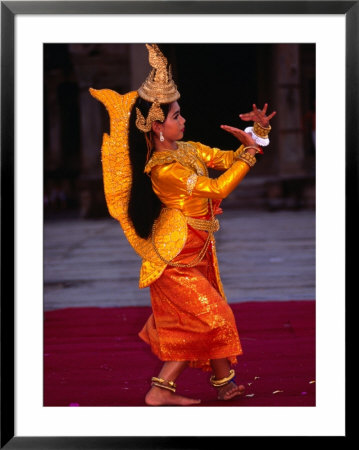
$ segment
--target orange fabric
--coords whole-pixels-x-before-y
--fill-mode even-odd
[[[211,370],[209,359],[228,358],[232,364],[237,362],[236,355],[243,354],[232,310],[224,298],[220,295],[213,264],[213,250],[210,245],[205,257],[197,266],[190,268],[182,268],[167,266],[160,278],[150,285],[150,289],[153,314],[149,318],[139,335],[146,342],[150,345],[154,354],[162,361],[190,361],[190,366],[207,370]],[[200,251],[207,236],[207,232],[195,230],[188,226],[188,236],[184,249],[173,261],[186,264],[190,263]]]

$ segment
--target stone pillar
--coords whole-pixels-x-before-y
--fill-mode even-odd
[[[97,177],[101,175],[99,171],[100,167],[99,163],[100,157],[100,150],[102,142],[99,138],[99,134],[101,137],[101,126],[102,128],[100,109],[102,105],[95,103],[97,101],[90,95],[88,84],[81,83],[79,97],[79,106],[81,113],[81,141],[82,152],[81,157],[81,171],[88,177]]]
[[[81,115],[81,175],[79,180],[80,200],[80,215],[83,217],[95,217],[103,214],[105,205],[103,190],[101,166],[101,147],[102,143],[101,134],[101,113],[100,109],[101,105],[94,104],[95,101],[89,92],[88,85],[81,84],[80,89],[79,99]]]
[[[61,124],[57,92],[57,88],[62,79],[61,75],[54,71],[56,73],[52,73],[47,76],[45,88],[46,92],[45,99],[46,103],[45,114],[46,112],[45,123],[47,127],[45,131],[48,137],[47,146],[45,150],[45,162],[44,160],[45,171],[52,171],[62,165],[61,140],[61,130],[60,128]]]
[[[131,84],[131,90],[136,90],[140,87],[147,77],[151,69],[148,60],[148,51],[145,44],[130,44],[130,62]]]
[[[102,177],[101,154],[102,136],[104,132],[109,132],[109,121],[107,113],[102,105],[89,94],[89,88],[100,89],[112,89],[122,94],[129,90],[130,73],[128,59],[128,44],[70,44],[69,48],[76,78],[80,80],[79,89],[79,107],[81,119],[81,173],[78,184],[80,193],[80,213],[82,217],[94,217],[106,214],[106,209]]]
[[[283,177],[298,176],[304,173],[304,156],[302,124],[300,73],[300,47],[296,44],[281,44],[276,46],[276,94],[278,113],[276,120],[276,124],[279,130],[278,140],[279,152],[279,175]]]

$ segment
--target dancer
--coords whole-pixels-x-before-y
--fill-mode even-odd
[[[222,125],[222,129],[236,137],[242,143],[236,151],[224,151],[191,141],[184,142],[185,120],[182,116],[178,100],[180,96],[166,59],[157,45],[147,45],[152,70],[139,90],[122,95],[107,89],[98,90],[90,89],[91,94],[105,105],[110,115],[110,135],[104,134],[102,149],[102,159],[105,195],[110,214],[119,221],[129,242],[142,259],[139,288],[150,287],[152,313],[139,335],[150,347],[153,353],[164,363],[160,372],[151,379],[152,385],[145,398],[146,405],[197,405],[201,400],[176,394],[176,380],[186,367],[194,367],[211,372],[210,382],[217,391],[218,400],[229,400],[244,393],[244,386],[236,382],[233,367],[242,351],[233,313],[226,299],[220,277],[216,253],[214,234],[220,227],[215,215],[221,213],[220,202],[231,193],[255,164],[256,156],[269,142],[270,120],[275,114],[266,115],[267,103],[261,111],[253,104],[253,110],[240,116],[242,120],[255,122],[244,131],[234,127]],[[208,176],[208,167],[224,171],[219,177],[213,179]]]

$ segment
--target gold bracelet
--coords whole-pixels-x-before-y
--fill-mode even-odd
[[[268,138],[269,133],[271,129],[271,126],[265,127],[261,126],[258,122],[254,122],[253,128],[253,132],[258,136],[262,138]]]
[[[259,149],[257,148],[259,147],[253,146],[246,146],[248,147],[244,147],[243,152],[241,154],[248,149],[252,149],[251,148],[256,150],[256,154],[261,153]]]
[[[253,167],[256,163],[256,158],[248,153],[247,152],[243,152],[242,154],[237,157],[237,160],[240,160],[245,162],[251,167]]]
[[[215,387],[220,387],[225,385],[229,383],[235,376],[235,371],[232,369],[231,368],[229,376],[221,379],[217,380],[214,375],[212,376],[211,376],[210,380],[211,384]]]

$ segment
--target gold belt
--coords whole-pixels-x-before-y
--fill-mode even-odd
[[[187,223],[191,226],[197,230],[207,231],[210,232],[214,232],[218,231],[220,227],[218,219],[213,219],[209,220],[203,219],[197,219],[189,217],[186,217]]]

